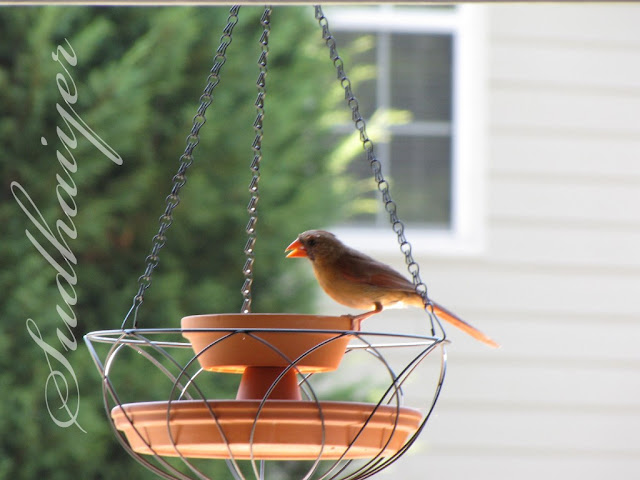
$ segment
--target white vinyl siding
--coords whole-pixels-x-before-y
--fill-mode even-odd
[[[536,480],[543,479],[588,480],[640,478],[640,183],[640,4],[604,4],[558,5],[533,4],[473,6],[485,12],[488,40],[487,65],[488,153],[484,166],[486,203],[484,248],[471,255],[436,254],[420,239],[413,247],[432,296],[504,345],[493,351],[452,328],[446,329],[451,340],[447,375],[439,403],[418,444],[379,478],[417,480]],[[426,319],[418,310],[388,311],[363,323],[366,329],[426,331]],[[380,258],[404,272],[402,254],[392,251]],[[344,314],[345,309],[323,299],[327,309]]]

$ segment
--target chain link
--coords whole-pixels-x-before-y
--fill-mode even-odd
[[[272,10],[270,6],[266,6],[260,21],[263,29],[259,42],[261,46],[261,52],[258,60],[259,74],[256,82],[258,93],[255,103],[257,114],[253,126],[256,135],[252,145],[253,157],[250,168],[253,175],[249,186],[250,200],[247,209],[250,218],[246,228],[248,238],[244,251],[247,258],[243,268],[245,279],[241,291],[243,298],[241,313],[250,313],[252,300],[253,269],[255,258],[256,226],[258,218],[257,205],[259,201],[260,164],[262,159],[263,122],[264,118],[264,104],[266,93],[267,59],[269,51],[268,44],[270,30],[270,21]]]
[[[359,104],[352,90],[351,82],[345,72],[344,63],[338,53],[335,39],[329,29],[329,24],[320,6],[318,4],[315,8],[315,17],[322,30],[322,36],[329,50],[329,54],[337,73],[337,77],[345,92],[345,99],[352,112],[352,119],[359,133],[360,139],[383,202],[385,209],[389,215],[390,222],[393,230],[396,234],[400,249],[404,256],[406,264],[417,293],[422,297],[425,309],[429,314],[433,332],[435,331],[433,315],[433,304],[429,298],[426,284],[421,279],[419,265],[414,259],[412,253],[412,247],[405,235],[405,227],[397,214],[397,205],[391,198],[389,184],[383,175],[381,163],[375,156],[373,143],[366,133],[366,123],[359,111]]]
[[[220,71],[226,60],[226,50],[232,40],[233,27],[237,24],[240,6],[236,5],[232,7],[221,37],[219,46],[213,59],[213,65],[207,78],[207,84],[199,100],[200,104],[193,119],[193,124],[190,132],[186,139],[186,147],[179,160],[180,164],[177,172],[172,179],[172,190],[165,200],[166,207],[164,213],[160,216],[158,233],[153,237],[151,251],[145,260],[146,264],[144,273],[138,279],[138,290],[133,299],[133,305],[124,320],[121,328],[125,328],[129,316],[133,313],[134,317],[132,322],[133,328],[137,328],[137,313],[144,300],[144,294],[151,284],[153,271],[159,264],[159,252],[166,242],[166,232],[173,222],[173,211],[180,202],[179,194],[180,190],[185,184],[187,179],[186,172],[193,162],[193,151],[199,142],[199,131],[206,121],[205,112],[212,102],[212,91],[218,84],[220,80]]]

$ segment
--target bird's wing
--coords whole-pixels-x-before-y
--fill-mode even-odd
[[[412,292],[415,288],[411,282],[388,265],[382,263],[368,256],[354,250],[350,250],[348,255],[342,256],[339,261],[340,272],[343,277],[354,282],[403,291]]]

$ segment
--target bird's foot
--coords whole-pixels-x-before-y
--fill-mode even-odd
[[[351,326],[350,330],[355,331],[360,331],[361,329],[361,321],[364,319],[360,318],[360,315],[357,316],[349,314],[344,315],[349,318],[351,321]]]
[[[382,312],[383,308],[382,304],[379,302],[375,302],[375,308],[374,310],[357,315],[352,315],[348,314],[347,316],[351,319],[351,329],[354,331],[361,331],[361,322],[371,316],[378,313]]]

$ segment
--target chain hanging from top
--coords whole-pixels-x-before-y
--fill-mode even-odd
[[[238,20],[239,5],[234,5],[231,9],[220,40],[220,44],[213,59],[213,65],[207,78],[207,84],[199,100],[200,104],[193,119],[192,129],[186,139],[186,147],[180,158],[180,163],[177,173],[172,179],[173,183],[170,194],[166,198],[166,207],[164,213],[160,216],[158,233],[153,237],[151,251],[145,260],[146,264],[144,273],[138,279],[139,288],[133,299],[133,304],[122,324],[123,330],[130,315],[135,314],[132,323],[133,328],[137,328],[137,313],[144,300],[144,294],[151,284],[152,280],[152,274],[159,262],[159,252],[166,242],[166,232],[173,222],[172,212],[180,202],[179,191],[185,184],[187,179],[186,172],[193,162],[193,151],[199,143],[199,131],[206,121],[205,112],[213,101],[212,92],[220,81],[220,71],[226,60],[226,50],[232,40],[232,32]]]
[[[433,334],[435,335],[434,317],[439,326],[440,322],[434,316],[432,302],[429,298],[426,285],[421,279],[418,265],[412,254],[412,246],[406,238],[404,232],[405,227],[397,214],[397,206],[390,196],[388,181],[384,178],[380,161],[375,156],[373,143],[366,133],[366,123],[359,111],[359,104],[352,90],[351,83],[345,72],[343,59],[338,54],[336,42],[329,29],[328,22],[320,6],[315,5],[315,17],[322,29],[322,36],[329,50],[329,54],[337,73],[337,77],[345,92],[345,99],[352,112],[352,118],[356,128],[360,133],[360,138],[383,202],[402,252],[405,257],[405,261],[417,293],[422,297],[425,309],[429,315]]]
[[[246,228],[248,238],[244,251],[247,258],[243,268],[245,278],[242,288],[243,301],[241,313],[250,313],[252,301],[253,268],[255,259],[256,225],[258,218],[257,206],[259,199],[260,164],[262,157],[263,122],[264,118],[264,104],[266,93],[267,59],[269,51],[268,44],[270,30],[270,19],[272,11],[271,6],[266,6],[260,22],[263,27],[263,31],[259,41],[262,49],[258,60],[259,74],[256,82],[258,93],[255,103],[257,114],[253,126],[256,135],[252,144],[253,158],[250,168],[253,174],[249,187],[251,197],[247,209],[250,218]]]

